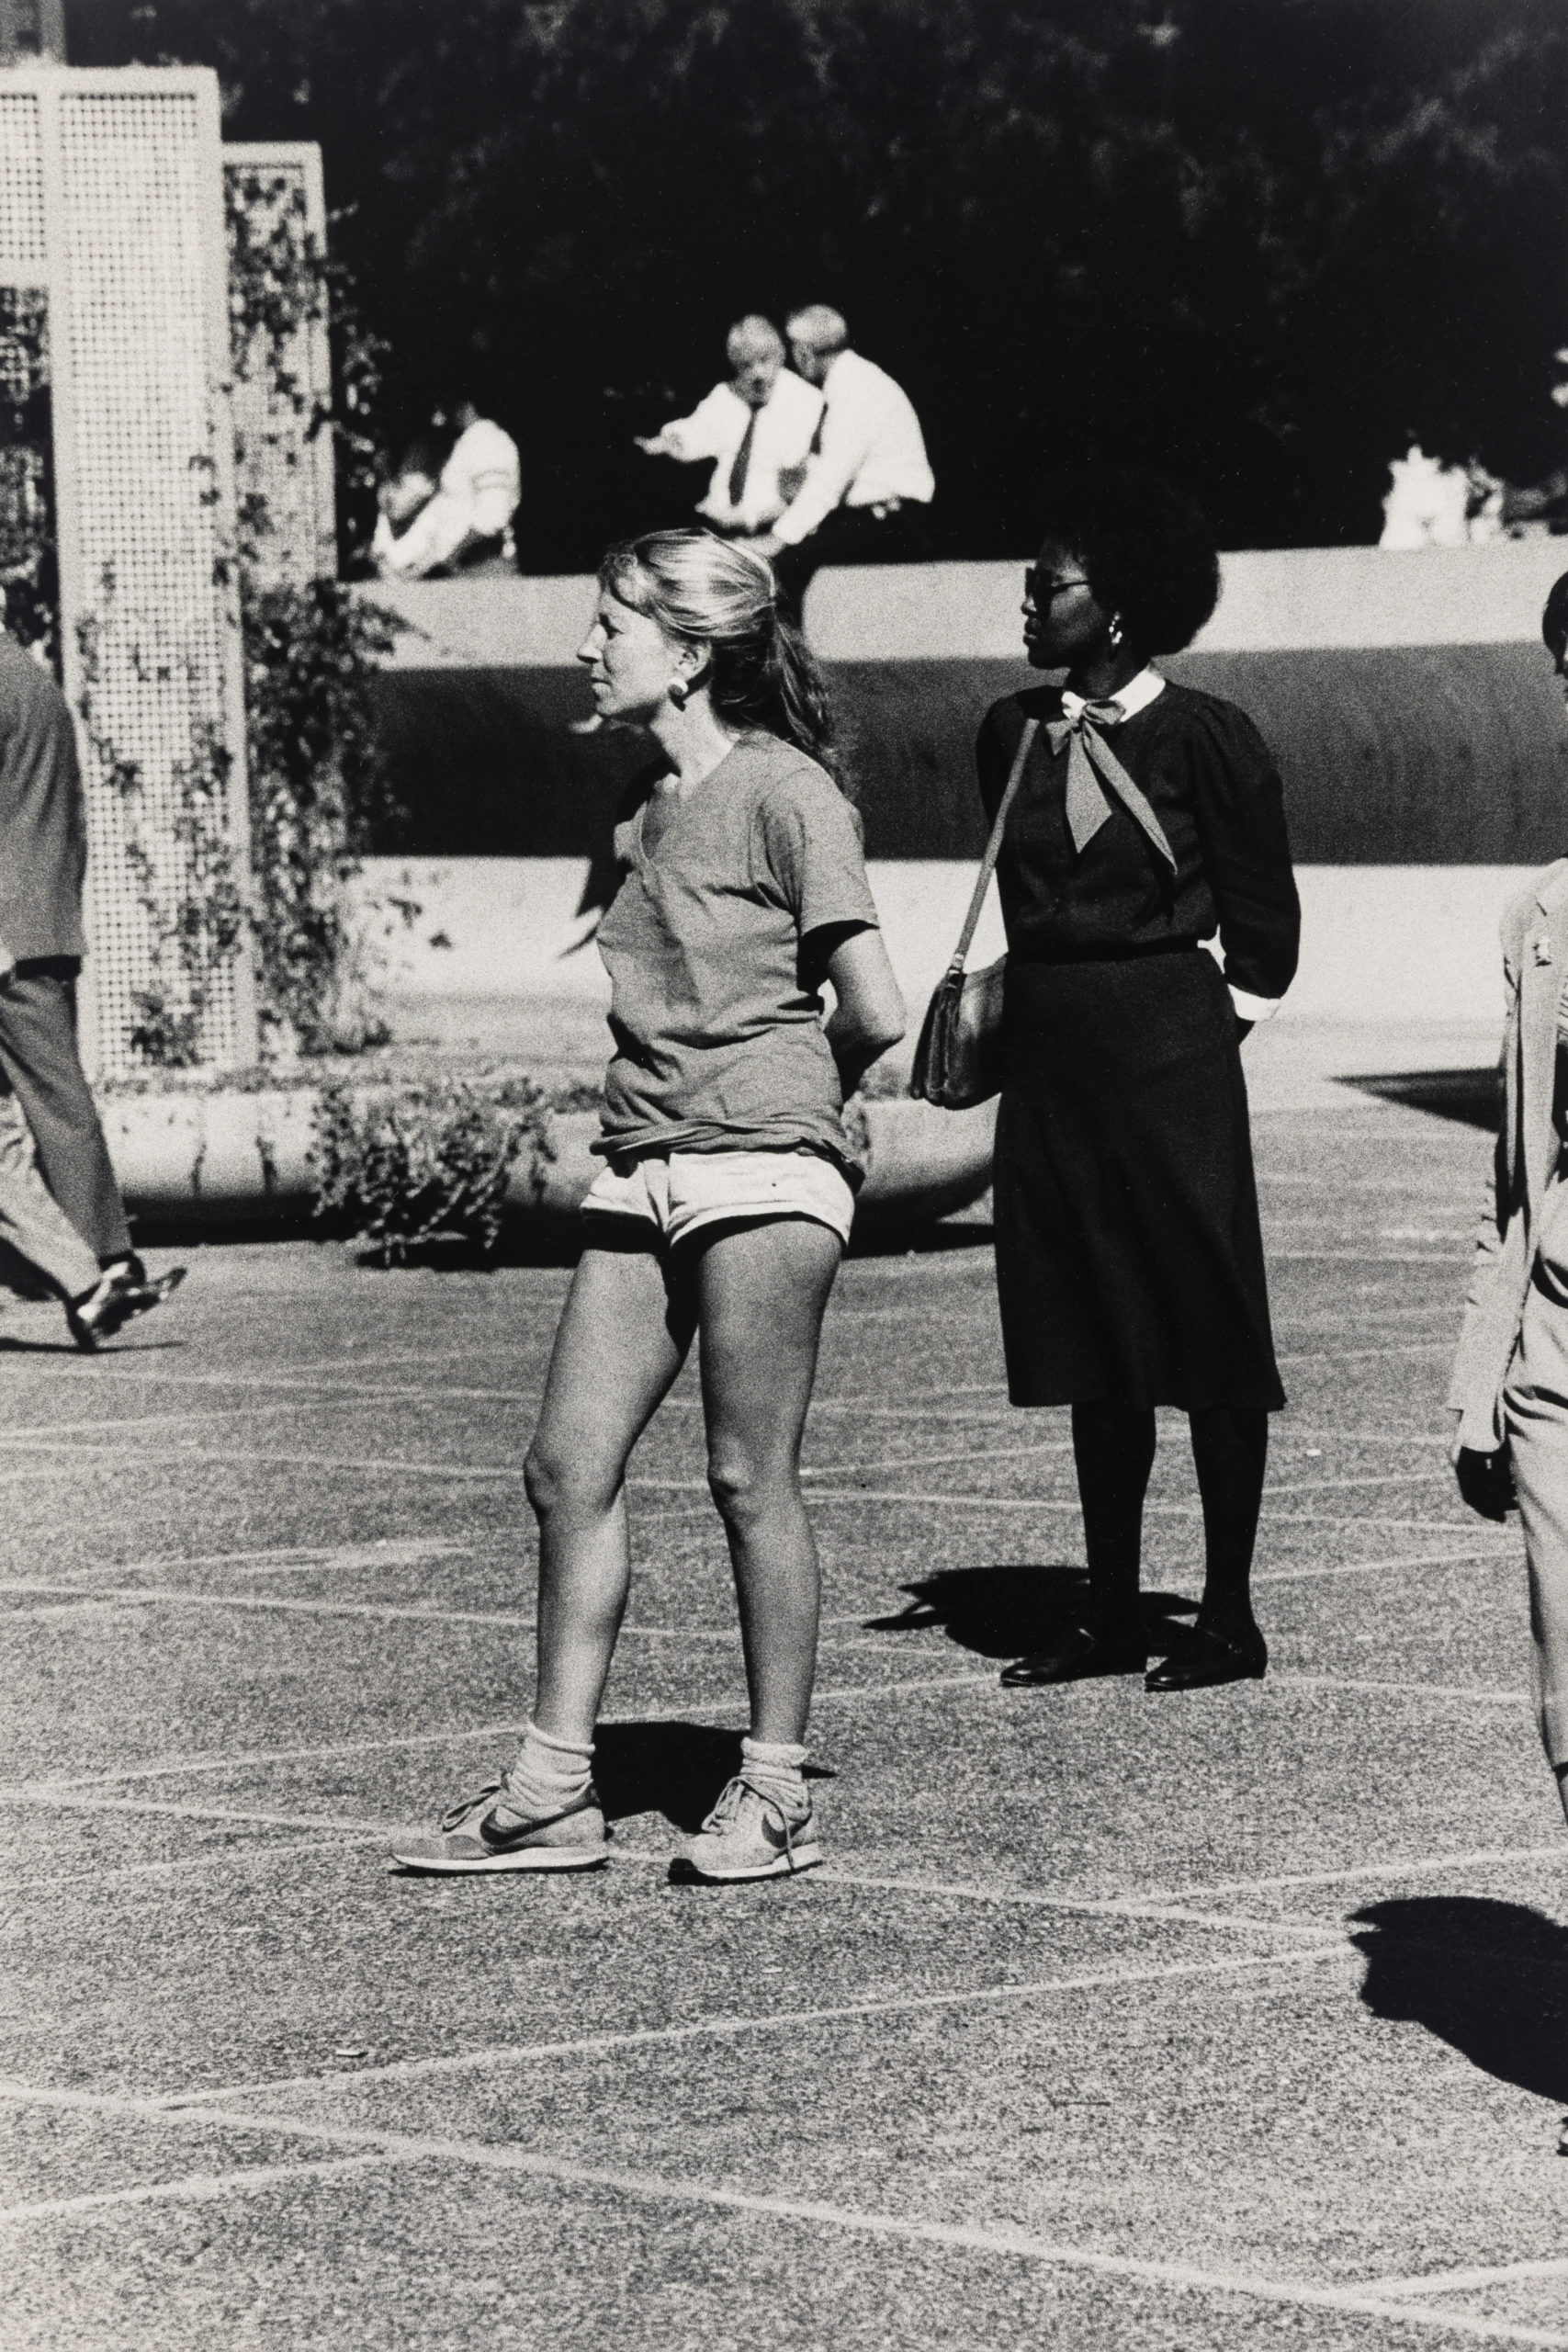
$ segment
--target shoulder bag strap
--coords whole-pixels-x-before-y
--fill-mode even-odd
[[[999,854],[1006,820],[1017,794],[1039,722],[1032,718],[1025,720],[1005,790],[996,815],[954,955],[950,964],[949,971],[962,971],[981,914],[985,899]]]

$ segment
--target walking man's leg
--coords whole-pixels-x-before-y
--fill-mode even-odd
[[[33,1140],[15,1096],[7,1087],[0,1096],[0,1250],[8,1257],[21,1261],[15,1286],[29,1295],[48,1295],[68,1301],[91,1293],[101,1277],[96,1256],[57,1204],[37,1170]],[[44,1278],[37,1284],[28,1280],[29,1270]]]
[[[68,1322],[76,1345],[89,1352],[129,1320],[160,1304],[185,1276],[182,1267],[151,1282],[132,1248],[123,1202],[76,1043],[75,986],[78,967],[73,958],[20,963],[0,985],[0,1064],[29,1127],[41,1182],[94,1260],[95,1276],[65,1292]]]
[[[0,1060],[33,1134],[40,1173],[52,1196],[104,1268],[130,1257],[132,1250],[123,1204],[76,1042],[75,999],[76,967],[72,960],[20,964],[0,989]]]

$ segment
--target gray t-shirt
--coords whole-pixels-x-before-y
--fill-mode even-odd
[[[802,943],[827,926],[876,927],[878,919],[865,876],[859,817],[829,776],[802,752],[767,734],[745,736],[687,797],[650,797],[614,836],[623,880],[599,928],[598,944],[612,981],[611,1025],[615,1049],[607,1075],[600,1151],[608,1157],[659,1152],[812,1148],[848,1164],[838,1072],[821,1024],[822,998],[803,971]]]

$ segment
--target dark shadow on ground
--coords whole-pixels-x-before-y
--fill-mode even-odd
[[[1489,2075],[1562,2106],[1568,2105],[1568,1929],[1522,1905],[1483,1898],[1438,1896],[1392,1899],[1371,1905],[1353,1916],[1360,1929],[1352,1939],[1369,1962],[1360,1998],[1374,2016],[1418,2022]]]
[[[688,1722],[647,1722],[600,1725],[595,1734],[594,1776],[607,1820],[614,1821],[652,1812],[662,1815],[679,1832],[695,1834],[726,1783],[741,1767],[740,1732]],[[831,1773],[807,1766],[807,1778],[831,1778]]]
[[[997,1565],[946,1571],[901,1588],[912,1596],[909,1606],[897,1613],[869,1621],[867,1629],[893,1633],[940,1626],[955,1645],[986,1657],[1010,1658],[1045,1647],[1081,1620],[1088,1589],[1087,1571],[1072,1565]],[[1197,1603],[1173,1594],[1145,1592],[1142,1597],[1145,1623],[1152,1651],[1163,1653],[1181,1630],[1181,1620],[1195,1615]]]
[[[79,1364],[84,1361],[85,1351],[79,1351],[68,1335],[55,1341],[28,1340],[14,1334],[0,1333],[0,1351],[44,1356],[64,1356]],[[184,1351],[190,1342],[181,1340],[135,1341],[117,1340],[92,1352],[92,1361],[100,1363],[114,1360],[115,1356]]]
[[[1480,1068],[1339,1077],[1337,1083],[1444,1118],[1495,1132],[1499,1125],[1502,1100],[1500,1071],[1495,1064]]]

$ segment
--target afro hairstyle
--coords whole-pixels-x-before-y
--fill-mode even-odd
[[[1100,608],[1120,616],[1134,644],[1149,654],[1175,652],[1189,644],[1214,610],[1220,594],[1220,571],[1212,528],[1198,503],[1156,475],[1133,470],[1099,469],[1059,478],[1045,486],[1040,540],[1056,544],[1079,560]]]

